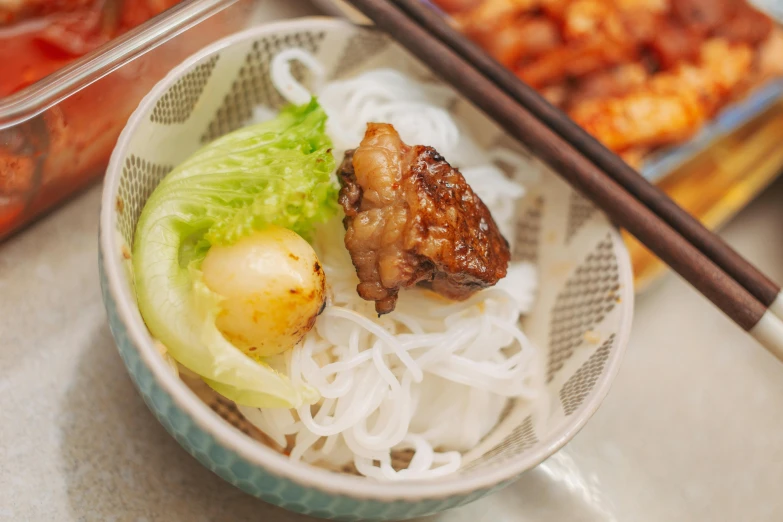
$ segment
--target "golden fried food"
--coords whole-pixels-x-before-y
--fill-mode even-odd
[[[639,87],[623,95],[591,99],[573,106],[570,111],[570,116],[586,130],[603,141],[608,147],[616,151],[623,151],[632,147],[653,147],[688,139],[709,119],[730,94],[741,85],[749,73],[752,63],[752,50],[745,44],[733,45],[721,39],[708,40],[702,45],[698,65],[682,64],[676,70],[656,75]]]
[[[594,39],[568,47],[560,47],[533,60],[523,66],[513,69],[519,77],[534,88],[542,88],[555,83],[564,78],[572,82],[576,79],[582,78],[598,71],[624,64],[637,58],[633,48],[626,46],[615,46],[603,40]]]
[[[726,104],[770,76],[783,74],[783,34],[770,19],[743,0],[435,0],[443,9],[452,14],[459,28],[523,80],[540,91],[549,101],[561,108],[593,135],[632,164],[640,165],[643,155],[657,148],[687,140]]]

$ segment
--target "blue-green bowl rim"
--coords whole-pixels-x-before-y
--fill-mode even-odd
[[[127,286],[122,281],[122,256],[117,242],[115,201],[125,152],[134,130],[160,96],[179,78],[206,57],[238,43],[281,31],[302,30],[354,30],[355,26],[348,21],[327,17],[308,17],[271,23],[230,35],[202,49],[171,70],[142,100],[122,131],[111,157],[104,182],[100,219],[100,245],[109,292],[116,305],[117,313],[141,359],[177,406],[189,414],[196,425],[250,463],[301,485],[335,495],[389,502],[400,500],[411,502],[468,495],[479,490],[488,490],[513,478],[534,467],[559,450],[580,431],[602,402],[609,390],[620,365],[630,334],[633,300],[632,270],[630,260],[620,235],[614,227],[607,227],[617,257],[624,311],[616,346],[606,363],[606,369],[593,392],[577,411],[543,444],[499,466],[470,473],[441,478],[436,481],[380,482],[357,476],[329,471],[301,462],[296,462],[242,433],[229,424],[197,397],[187,385],[171,372],[155,347]]]

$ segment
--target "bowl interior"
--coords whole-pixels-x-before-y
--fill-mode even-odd
[[[568,441],[599,406],[616,371],[629,334],[633,300],[631,271],[628,256],[617,232],[600,211],[574,191],[467,102],[455,93],[449,109],[483,147],[502,146],[522,152],[530,165],[521,181],[528,191],[518,209],[513,258],[533,262],[539,267],[539,292],[534,308],[524,320],[525,333],[544,350],[548,396],[537,408],[510,406],[496,429],[486,437],[455,478],[502,477],[493,471],[503,468],[506,479],[538,463]],[[326,67],[328,79],[347,77],[372,68],[391,67],[424,81],[438,82],[417,60],[379,32],[330,19],[304,19],[258,28],[235,35],[199,53],[173,71],[141,103],[118,143],[108,172],[103,204],[113,207],[102,227],[113,232],[108,252],[104,241],[104,263],[117,265],[122,284],[112,289],[117,299],[134,303],[133,281],[128,261],[136,224],[144,203],[164,175],[204,144],[247,123],[257,105],[277,109],[285,103],[269,79],[269,62],[278,51],[297,46],[314,54]],[[231,403],[195,385],[195,392],[225,419],[249,435],[262,439],[257,432],[243,420]],[[141,350],[155,350],[147,333]],[[307,85],[307,75],[303,69],[294,72]],[[258,444],[258,454],[272,451]]]

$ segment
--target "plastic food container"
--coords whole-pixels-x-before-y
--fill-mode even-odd
[[[211,42],[251,25],[254,2],[250,0],[193,0],[183,2],[49,76],[8,97],[0,98],[0,240],[102,176],[117,138],[130,115],[147,92],[175,66],[188,56]]]

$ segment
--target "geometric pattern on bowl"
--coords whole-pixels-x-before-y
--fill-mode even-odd
[[[595,351],[576,373],[569,378],[561,389],[559,395],[565,415],[570,415],[578,409],[595,384],[600,375],[612,349],[615,338],[613,333],[603,344],[599,349]]]
[[[565,364],[573,355],[578,347],[591,339],[594,328],[603,321],[607,314],[613,310],[618,301],[620,287],[618,266],[613,251],[612,238],[608,235],[604,240],[600,241],[569,278],[557,296],[550,323],[548,377],[551,381],[555,374],[563,368]]]
[[[325,35],[324,32],[303,31],[291,33],[261,37],[252,43],[252,48],[246,55],[229,91],[201,139],[202,143],[207,143],[244,125],[252,116],[254,108],[260,104],[272,109],[279,109],[285,105],[285,101],[273,84],[270,78],[270,64],[273,57],[282,50],[293,48],[300,48],[311,53],[317,52]],[[306,70],[297,63],[292,69],[292,74],[296,80],[305,85],[309,85]]]
[[[173,85],[169,91],[157,101],[149,119],[155,123],[167,124],[182,123],[186,122],[195,107],[202,93],[220,56],[215,56],[199,65],[191,72],[185,75]]]
[[[592,216],[598,209],[593,203],[576,191],[572,191],[570,198],[566,236],[566,241],[570,242],[573,237],[577,234],[579,230]]]

